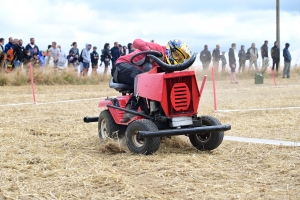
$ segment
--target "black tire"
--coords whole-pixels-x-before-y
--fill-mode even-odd
[[[156,125],[151,121],[146,119],[140,119],[142,120],[137,120],[130,123],[127,128],[125,135],[126,139],[126,143],[130,151],[135,153],[148,155],[152,154],[158,150],[160,145],[161,139],[160,137],[146,138],[142,139],[138,139],[138,136],[137,131],[158,131],[158,129]]]
[[[123,126],[116,124],[112,116],[109,111],[110,110],[105,110],[100,113],[98,123],[98,134],[101,141],[105,142],[109,139],[107,138],[113,138],[115,139],[123,137],[125,134],[126,126]]]
[[[190,142],[191,142],[193,146],[199,150],[204,151],[216,149],[222,142],[224,137],[224,132],[217,132],[213,133],[207,132],[209,133],[193,134],[189,135]],[[201,117],[203,126],[208,126],[221,125],[220,121],[217,119],[211,116],[203,116]]]

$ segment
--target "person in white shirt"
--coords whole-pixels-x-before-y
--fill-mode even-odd
[[[57,67],[60,69],[64,69],[65,67],[65,65],[67,61],[67,57],[65,53],[65,51],[64,53],[61,49],[61,46],[60,45],[56,46],[59,48],[60,52],[59,58],[58,60]]]
[[[57,65],[60,55],[60,50],[61,49],[57,48],[56,44],[57,46],[56,42],[52,42],[52,47],[48,50],[51,52],[51,56],[53,59],[54,66],[57,67]]]

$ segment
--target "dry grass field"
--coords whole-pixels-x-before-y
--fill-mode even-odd
[[[92,116],[99,115],[100,111],[97,107],[99,100],[107,96],[115,96],[119,94],[108,87],[107,83],[101,83],[97,85],[60,85],[50,86],[40,85],[36,86],[37,102],[53,102],[49,104],[7,106],[0,106],[0,199],[155,199],[300,199],[300,148],[224,141],[216,150],[209,152],[200,152],[193,148],[185,136],[164,140],[158,152],[151,156],[137,155],[130,153],[123,145],[123,141],[116,142],[112,141],[106,144],[101,143],[97,135],[97,123],[84,124],[82,118],[87,115]],[[217,117],[223,123],[228,123],[232,124],[232,130],[225,133],[225,135],[273,139],[300,142],[300,108],[257,111],[229,112],[213,112],[213,102],[212,84],[210,79],[205,86],[199,109],[199,115],[211,115]],[[273,86],[273,80],[266,76],[264,85],[254,85],[254,79],[239,80],[239,84],[232,84],[226,79],[217,82],[218,110],[226,110],[263,108],[280,108],[300,106],[299,76],[294,76],[290,79],[277,79],[278,87]],[[31,88],[28,84],[24,86],[8,86],[0,87],[0,105],[28,102],[32,102]],[[88,100],[55,103],[56,101],[81,99],[96,98]]]

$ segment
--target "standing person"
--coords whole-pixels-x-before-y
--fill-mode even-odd
[[[121,54],[120,51],[118,42],[116,42],[115,41],[114,46],[115,47],[111,48],[111,52],[112,60],[111,58],[112,64],[113,68],[114,67],[117,59],[119,58]]]
[[[86,44],[86,48],[82,50],[82,58],[83,72],[83,76],[86,76],[88,74],[88,70],[90,65],[91,59],[90,50],[92,46],[91,44]]]
[[[134,50],[132,43],[128,43],[127,48],[128,46],[128,54],[132,53]]]
[[[78,58],[76,59],[79,59],[79,49],[77,47],[77,42],[74,42],[70,45],[73,47],[69,50],[71,51],[71,49],[74,53],[74,56]]]
[[[226,52],[224,51],[222,51],[222,56],[221,54],[220,59],[222,63],[222,69],[221,73],[225,73],[226,66],[227,62],[225,55]]]
[[[95,46],[94,45],[93,50],[91,54],[91,61],[92,65],[93,73],[96,73],[98,66],[99,54],[97,52],[97,47]]]
[[[13,49],[14,47],[13,41],[14,41],[12,37],[11,38],[10,36],[9,41],[5,46],[5,51],[4,49],[5,53],[7,53],[9,49]]]
[[[127,49],[127,47],[125,46],[123,46],[123,53],[124,55],[128,54]]]
[[[47,49],[44,53],[45,57],[46,56],[45,60],[46,58],[46,65],[47,67],[50,63],[51,53],[50,49],[52,46],[53,45],[48,45]]]
[[[235,56],[234,51],[236,48],[236,44],[234,43],[232,43],[231,48],[230,47],[228,55],[229,57],[229,63],[231,70],[230,78],[231,82],[232,83],[237,83],[235,84],[239,83],[236,81],[235,68],[236,70],[236,60]]]
[[[213,61],[213,65],[216,70],[214,71],[218,71],[220,58],[220,52],[219,48],[220,50],[220,45],[216,45],[216,47],[213,51],[212,53]]]
[[[21,38],[18,42],[19,43],[15,45],[14,50],[15,57],[14,62],[14,69],[18,68],[22,63],[21,63],[24,57],[25,52],[25,48],[23,46],[23,42]]]
[[[105,43],[104,48],[102,51],[101,59],[101,63],[100,65],[101,67],[103,61],[104,63],[105,69],[103,74],[107,74],[108,68],[109,64],[110,66],[110,61],[112,57],[111,58],[110,45],[109,43]],[[111,75],[113,76],[113,72]]]
[[[61,46],[61,45],[56,46],[58,47],[59,51],[59,56],[58,60],[57,65],[59,69],[64,69],[65,67],[65,65],[67,61],[67,57],[64,51],[62,51]]]
[[[4,65],[5,51],[3,44],[4,46],[4,38],[0,38],[0,72],[5,68]]]
[[[6,60],[6,62],[5,63],[7,68],[6,71],[6,73],[8,73],[12,71],[14,63],[14,41],[12,37],[11,38],[10,36],[9,41],[5,46]]]
[[[256,47],[255,49],[255,43],[251,43],[253,44],[251,46],[248,50],[250,54],[250,60],[249,69],[251,69],[253,64],[254,64],[256,72],[257,71],[258,71],[257,61],[258,57],[258,51]]]
[[[53,59],[54,67],[57,67],[58,60],[60,56],[60,50],[58,47],[57,49],[56,42],[52,42],[52,47],[48,50],[51,52],[51,56]]]
[[[265,40],[263,45],[261,47],[262,64],[262,68],[261,70],[263,74],[264,72],[267,68],[269,63],[268,50],[268,42],[269,41]]]
[[[246,61],[247,57],[246,59],[246,53],[244,49],[246,47],[243,45],[241,45],[241,49],[240,49],[238,54],[239,60],[239,73],[244,71],[245,69],[245,65]]]
[[[4,52],[4,49],[5,51],[3,44],[4,46],[4,38],[0,38],[0,53]]]
[[[123,49],[123,47],[120,43],[119,46],[120,56],[124,56],[125,55]]]
[[[290,78],[290,67],[292,58],[288,48],[291,46],[289,45],[291,44],[287,43],[286,42],[285,47],[283,50],[284,63],[284,67],[283,74],[282,78]]]
[[[276,73],[278,73],[279,64],[280,58],[280,50],[278,46],[278,42],[276,41],[275,40],[274,45],[271,49],[271,55],[273,62],[272,70],[274,71],[274,68],[276,64]]]
[[[30,42],[25,48],[25,49],[30,51],[30,55],[32,58],[34,53],[39,53],[39,49],[37,45],[35,43],[35,39],[34,38],[30,38]]]
[[[205,49],[201,51],[200,56],[200,61],[202,62],[203,70],[207,70],[208,69],[211,62],[211,53],[208,49],[208,45],[205,45],[204,48]]]

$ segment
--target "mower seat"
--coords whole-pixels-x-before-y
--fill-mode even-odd
[[[123,92],[128,93],[132,93],[134,89],[134,86],[133,85],[129,85],[121,83],[116,83],[112,80],[114,79],[112,77],[109,84],[109,87],[114,89],[120,92],[125,93]]]

